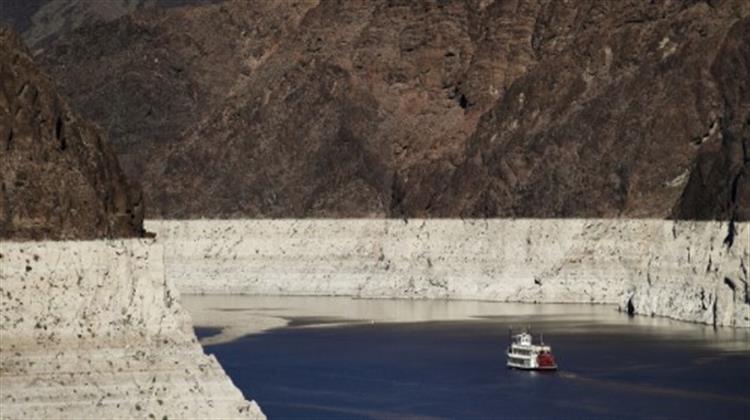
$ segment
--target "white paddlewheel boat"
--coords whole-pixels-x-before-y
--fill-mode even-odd
[[[539,345],[533,344],[531,334],[526,332],[515,335],[511,335],[511,342],[507,350],[507,367],[525,370],[533,370],[552,371],[557,370],[557,365],[550,346],[544,345],[542,337]]]

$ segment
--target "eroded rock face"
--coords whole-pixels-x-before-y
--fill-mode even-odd
[[[713,123],[712,129],[720,139],[702,146],[695,161],[689,182],[675,210],[675,218],[706,218],[717,214],[737,220],[750,220],[750,41],[750,18],[744,18],[734,24],[724,38],[717,55],[710,69],[722,98],[724,112],[722,118]]]
[[[49,45],[41,57],[87,116],[111,128],[114,143],[128,173],[143,180],[151,216],[186,217],[393,217],[438,216],[510,217],[657,217],[748,220],[747,134],[747,24],[750,5],[742,0],[695,2],[488,0],[402,2],[394,1],[342,2],[310,0],[298,2],[231,1],[217,5],[142,12],[110,23],[86,27]]]
[[[162,246],[144,238],[88,241],[66,241],[0,242],[0,406],[2,419],[45,418],[68,419],[185,418],[266,419],[256,403],[247,400],[233,384],[214,357],[205,355],[193,332],[190,318],[179,302],[179,294],[164,276]]]
[[[573,9],[553,2],[542,10],[541,26],[532,41],[539,63],[515,81],[506,95],[482,119],[469,142],[466,161],[453,178],[452,193],[444,195],[443,208],[458,205],[457,212],[473,216],[596,217],[667,217],[709,219],[735,217],[729,186],[743,166],[739,137],[737,119],[746,120],[748,100],[741,86],[748,77],[746,62],[750,54],[735,41],[747,35],[742,29],[747,3],[657,2],[646,7],[643,2],[577,2]],[[740,178],[738,189],[744,189],[745,180]]]
[[[183,293],[278,295],[338,295],[371,298],[459,299],[551,303],[617,303],[623,311],[707,324],[750,328],[750,300],[749,295],[750,223],[736,223],[734,242],[729,246],[724,222],[590,219],[411,219],[407,222],[392,219],[312,220],[213,220],[147,221],[148,228],[158,233],[165,246],[165,273]]]
[[[130,237],[142,235],[143,206],[140,188],[128,182],[120,169],[117,158],[100,130],[78,116],[56,92],[53,82],[38,70],[29,54],[15,35],[5,29],[0,32],[0,177],[0,239],[85,239],[107,237]]]

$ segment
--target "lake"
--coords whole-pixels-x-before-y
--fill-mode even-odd
[[[197,334],[208,342],[223,330],[236,330],[232,340],[204,346],[207,353],[214,353],[232,379],[248,398],[255,399],[270,418],[511,418],[523,419],[554,418],[729,418],[746,419],[750,410],[750,331],[721,329],[652,318],[631,318],[603,305],[540,305],[452,301],[366,300],[343,298],[300,297],[185,296],[185,306],[194,313]],[[557,373],[537,373],[506,369],[504,351],[508,344],[508,327],[518,330],[530,324],[533,333],[544,332],[545,343],[552,346],[560,369]],[[237,324],[258,319],[283,319],[260,333],[248,326],[249,335],[237,334]]]

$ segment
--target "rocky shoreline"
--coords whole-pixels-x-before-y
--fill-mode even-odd
[[[391,319],[392,299],[441,299],[504,302],[609,304],[627,313],[750,330],[750,73],[750,3],[744,0],[713,2],[572,2],[483,0],[408,2],[145,0],[112,1],[34,0],[3,8],[0,20],[26,35],[0,24],[0,418],[265,418],[258,405],[241,394],[214,357],[203,353],[186,306],[200,325],[222,330],[204,343],[232,340],[254,330],[288,325],[280,314],[236,314],[223,305],[241,296],[346,296],[310,299],[326,310],[350,298],[373,298],[386,309],[361,312],[372,322]],[[207,307],[181,305],[178,292],[211,295]],[[430,319],[437,314],[429,310],[411,319]],[[340,305],[334,309],[350,316],[355,311]],[[147,221],[144,217],[184,219]]]
[[[0,315],[0,400],[2,407],[0,418],[157,418],[238,418],[261,419],[265,417],[255,402],[246,400],[213,356],[205,355],[194,334],[189,316],[179,303],[179,294],[164,273],[162,246],[153,240],[127,240],[18,242],[0,242]]]
[[[748,296],[748,262],[750,258],[750,223],[735,224],[730,236],[727,223],[647,220],[541,219],[440,220],[356,219],[286,219],[282,220],[230,220],[148,221],[146,225],[158,238],[85,241],[0,242],[0,316],[0,398],[3,408],[2,418],[48,417],[65,418],[182,417],[265,418],[255,402],[247,401],[213,357],[204,354],[192,330],[191,319],[179,303],[179,293],[220,294],[349,296],[372,298],[453,299],[541,303],[611,303],[634,315],[657,316],[717,326],[750,328],[750,300]]]
[[[750,223],[736,223],[730,239],[728,223],[634,219],[617,220],[593,219],[378,219],[270,219],[266,220],[219,220],[147,221],[146,228],[155,232],[165,247],[164,264],[166,275],[182,293],[349,296],[370,298],[461,299],[546,303],[612,303],[634,315],[660,316],[711,325],[750,328],[750,299],[748,293],[750,250]]]
[[[178,293],[164,272],[162,243],[142,239],[144,206],[140,188],[126,179],[103,130],[78,115],[56,91],[55,82],[38,69],[29,51],[15,34],[0,26],[0,253],[0,419],[41,418],[59,419],[178,418],[264,418],[264,414],[235,387],[215,358],[205,355],[194,334],[190,318],[178,302]]]

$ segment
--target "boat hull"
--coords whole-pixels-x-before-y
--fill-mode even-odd
[[[555,371],[558,369],[557,366],[537,366],[533,367],[523,366],[517,366],[509,364],[506,366],[510,369],[514,369],[526,371]]]

